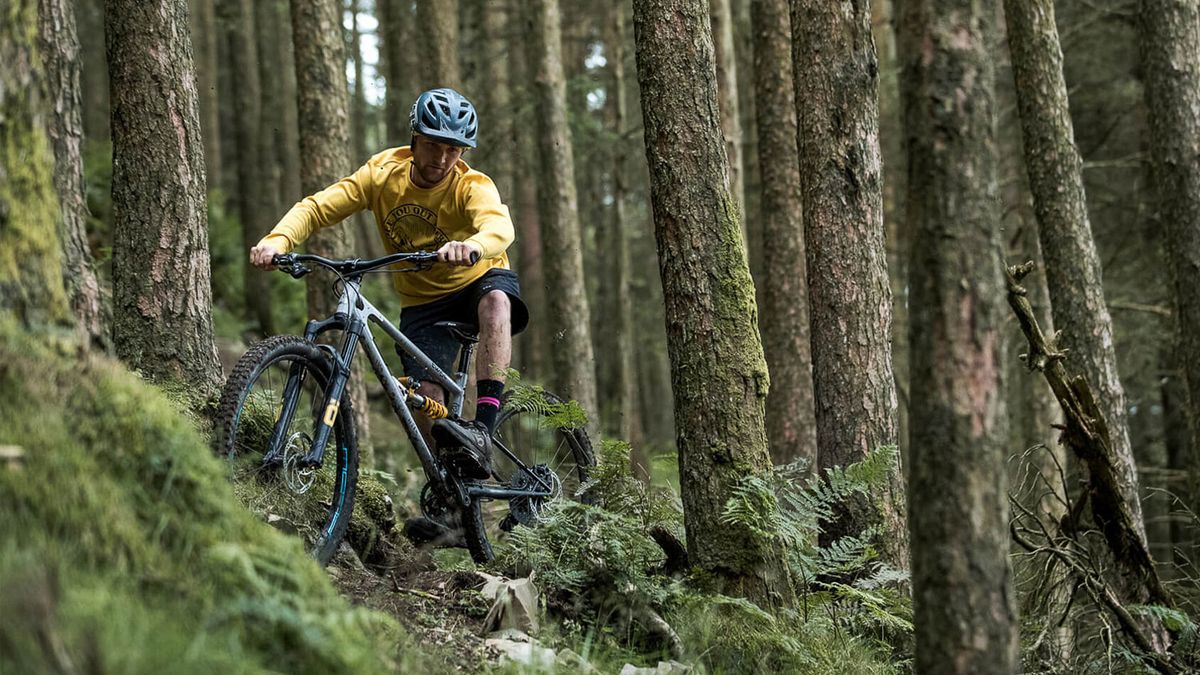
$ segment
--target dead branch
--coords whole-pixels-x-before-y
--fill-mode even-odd
[[[1120,475],[1112,449],[1109,430],[1090,388],[1082,376],[1070,377],[1063,365],[1064,351],[1057,347],[1058,332],[1048,337],[1041,329],[1026,296],[1027,292],[1018,282],[1035,268],[1032,262],[1006,268],[1007,298],[1028,341],[1030,351],[1022,358],[1030,369],[1042,372],[1059,402],[1064,414],[1063,440],[1088,469],[1088,490],[1093,518],[1100,527],[1124,582],[1152,603],[1171,606],[1171,602],[1160,581],[1148,548],[1134,521],[1130,507],[1120,488]]]

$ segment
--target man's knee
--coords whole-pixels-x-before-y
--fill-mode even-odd
[[[483,295],[478,304],[478,313],[481,324],[485,324],[508,320],[511,313],[511,302],[507,294],[500,290],[492,290]]]

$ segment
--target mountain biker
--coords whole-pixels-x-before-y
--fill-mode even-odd
[[[273,269],[273,256],[290,251],[318,229],[335,225],[360,210],[371,209],[388,253],[436,250],[442,264],[418,273],[393,275],[394,285],[402,300],[400,330],[444,372],[451,372],[460,344],[449,331],[434,324],[450,320],[479,326],[476,420],[461,426],[445,419],[432,422],[419,412],[416,419],[427,441],[435,441],[464,476],[486,479],[490,474],[491,441],[504,389],[505,372],[510,362],[512,337],[528,324],[528,310],[521,298],[517,275],[511,270],[506,250],[514,240],[514,225],[491,178],[464,163],[462,155],[477,144],[477,116],[474,106],[454,89],[440,88],[422,92],[410,110],[411,145],[388,149],[373,156],[353,174],[297,203],[250,252],[250,262],[263,269]],[[445,391],[416,360],[401,351],[405,373],[420,382],[418,393],[444,403]]]

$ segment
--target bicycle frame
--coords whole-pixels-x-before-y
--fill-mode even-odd
[[[451,493],[466,507],[471,497],[510,499],[517,497],[544,497],[552,494],[552,487],[533,472],[510,450],[497,440],[494,444],[543,489],[514,489],[504,485],[460,481],[452,476],[434,456],[418,426],[408,404],[409,394],[392,374],[382,356],[369,326],[373,321],[405,352],[417,360],[446,392],[448,409],[452,418],[458,418],[462,411],[470,352],[464,350],[455,379],[450,377],[361,294],[362,275],[346,277],[335,315],[324,320],[309,320],[303,337],[311,342],[328,330],[343,330],[343,339],[338,349],[324,344],[336,369],[327,388],[324,412],[314,431],[312,448],[301,462],[308,466],[320,465],[350,373],[350,366],[359,346],[364,349],[376,376],[382,384],[392,409],[402,422],[428,480],[435,485],[452,487]],[[269,444],[263,463],[276,460],[284,429],[289,427],[299,397],[294,395],[301,385],[304,369],[294,365],[283,394],[284,405]]]

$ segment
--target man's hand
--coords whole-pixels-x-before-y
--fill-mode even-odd
[[[483,251],[480,246],[473,242],[466,242],[452,241],[445,244],[437,251],[438,261],[461,266],[469,266],[473,265],[472,255],[481,256]]]
[[[273,270],[277,268],[272,263],[274,256],[283,253],[271,245],[264,245],[251,248],[250,253],[250,263],[263,270]]]

